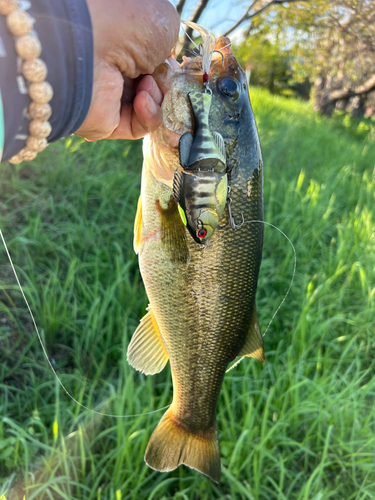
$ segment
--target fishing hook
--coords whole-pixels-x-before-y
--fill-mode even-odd
[[[212,95],[212,90],[209,86],[209,85],[208,81],[207,81],[203,83],[205,91],[204,89],[205,94],[206,93],[210,93],[208,94]]]
[[[228,190],[227,199],[226,201],[228,210],[229,222],[226,226],[222,227],[218,226],[218,230],[225,230],[230,228],[234,230],[243,226],[245,222],[244,216],[242,212],[241,213],[242,221],[240,224],[236,224],[233,216],[232,213],[231,207],[232,199],[230,196],[231,187],[229,186],[228,185]]]

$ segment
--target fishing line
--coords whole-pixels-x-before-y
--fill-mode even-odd
[[[290,283],[288,288],[282,300],[274,313],[271,318],[262,336],[264,337],[278,312],[284,303],[292,287],[294,281],[296,269],[297,261],[297,257],[295,248],[293,244],[287,235],[280,229],[276,226],[268,222],[259,220],[253,220],[249,221],[245,221],[242,225],[249,223],[261,223],[270,226],[275,229],[279,231],[287,240],[292,248],[294,255],[294,262],[292,275]],[[231,367],[227,369],[225,373],[227,373],[237,366],[246,356],[242,356],[241,358],[234,363]]]
[[[0,234],[6,253],[12,269],[14,275],[32,320],[38,339],[48,363],[59,384],[70,399],[84,409],[101,416],[117,418],[130,418],[143,416],[151,414],[167,409],[170,405],[151,411],[139,414],[129,415],[121,415],[109,414],[97,411],[87,407],[75,399],[69,392],[66,388],[58,375],[55,370],[48,356],[46,349],[44,345],[32,311],[21,285],[16,271],[7,246],[1,228],[0,230]]]

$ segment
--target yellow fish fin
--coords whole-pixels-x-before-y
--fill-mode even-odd
[[[148,375],[159,373],[164,368],[168,361],[169,357],[163,343],[158,325],[151,309],[149,309],[149,312],[142,318],[138,327],[133,335],[127,351],[127,359],[130,365],[137,370]]]
[[[141,195],[138,200],[137,209],[134,225],[134,236],[133,245],[135,253],[138,254],[141,244],[141,239],[142,217],[142,212]]]
[[[255,358],[264,364],[265,362],[265,356],[263,346],[263,341],[261,333],[255,305],[254,304],[254,308],[251,322],[246,338],[245,343],[238,356],[243,356]]]
[[[172,195],[167,206],[164,210],[160,204],[156,204],[160,214],[161,226],[161,239],[165,249],[172,262],[176,262],[179,261],[185,263],[189,262],[190,258],[190,253],[186,237],[187,233],[180,214],[177,204]]]
[[[220,480],[220,456],[218,439],[217,435],[216,422],[211,429],[203,431],[192,432],[173,414],[173,404],[163,416],[151,437],[145,453],[145,461],[148,466],[155,470],[163,472],[174,470],[181,464],[184,464],[199,471],[217,482]]]

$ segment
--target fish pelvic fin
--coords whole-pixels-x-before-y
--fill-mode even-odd
[[[164,368],[168,361],[169,357],[164,345],[161,334],[152,310],[150,308],[148,313],[142,318],[140,323],[133,335],[127,351],[127,359],[130,365],[137,370],[148,375],[152,375],[158,373]]]
[[[189,430],[178,419],[173,412],[173,406],[171,406],[164,415],[153,433],[148,444],[145,454],[145,461],[148,466],[155,470],[162,472],[166,472],[176,469],[179,465],[183,464],[204,474],[213,480],[218,483],[220,479],[221,472],[220,465],[220,455],[216,424],[212,428],[207,431],[193,432]]]
[[[141,246],[141,240],[142,218],[142,212],[141,195],[138,200],[137,209],[134,225],[134,234],[133,245],[135,253],[138,254]]]
[[[265,355],[263,345],[263,339],[261,333],[255,305],[254,306],[253,313],[251,322],[245,341],[245,343],[240,352],[238,356],[243,356],[255,358],[264,364],[265,362]]]

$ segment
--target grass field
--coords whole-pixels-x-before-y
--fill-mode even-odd
[[[76,405],[58,385],[48,365],[3,250],[0,255],[0,385],[0,498],[8,500],[88,500],[163,499],[362,500],[375,498],[375,228],[375,128],[339,117],[329,121],[316,115],[307,104],[270,96],[264,90],[252,89],[252,98],[261,138],[265,168],[265,220],[279,226],[295,244],[298,266],[292,290],[265,336],[266,366],[248,358],[226,375],[217,410],[222,462],[222,480],[219,486],[192,469],[181,467],[171,473],[156,473],[142,461],[146,444],[163,411],[130,418],[104,417]],[[145,377],[127,366],[126,347],[148,303],[132,248],[133,221],[140,187],[141,143],[117,142],[86,143],[75,137],[55,144],[27,166],[0,165],[0,223],[52,363],[70,393],[85,406],[108,414],[129,415],[146,413],[170,404],[172,390],[169,369],[154,377]],[[257,300],[261,326],[264,330],[287,289],[293,269],[293,251],[278,231],[266,226],[264,254]]]

